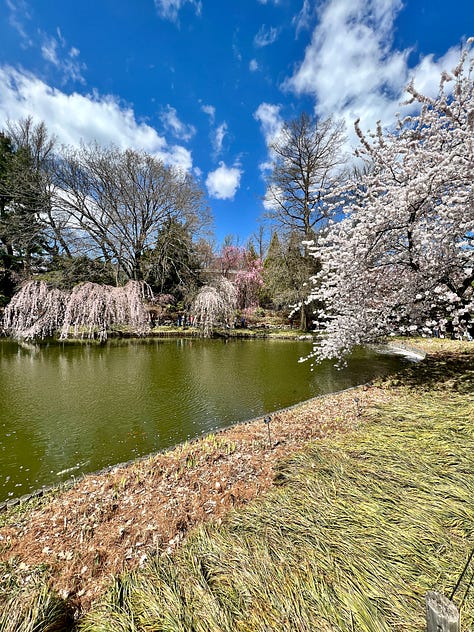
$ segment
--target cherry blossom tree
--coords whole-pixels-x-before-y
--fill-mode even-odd
[[[245,266],[246,260],[246,249],[235,245],[224,245],[218,258],[218,263],[220,267],[222,275],[226,278],[240,270]]]
[[[356,121],[356,129],[361,142],[357,154],[367,167],[341,190],[340,206],[345,218],[329,228],[315,255],[321,258],[322,270],[313,278],[314,288],[311,298],[321,301],[324,306],[316,314],[320,335],[313,354],[316,359],[339,358],[349,352],[355,345],[379,341],[388,335],[410,333],[430,335],[437,328],[449,328],[458,336],[464,332],[473,310],[474,254],[474,206],[473,187],[474,165],[474,99],[472,39],[462,52],[457,68],[442,74],[438,94],[434,99],[421,94],[412,82],[407,88],[412,116],[399,117],[394,131],[384,131],[379,124],[375,133],[364,135]]]
[[[25,340],[41,339],[54,335],[62,326],[67,300],[67,293],[58,289],[52,289],[43,281],[29,281],[15,294],[5,309],[3,319],[3,329],[6,335]]]
[[[102,341],[106,340],[111,327],[115,325],[126,325],[132,328],[135,333],[144,333],[148,327],[149,317],[146,307],[146,301],[151,299],[151,292],[146,284],[136,281],[130,281],[123,287],[116,287],[88,282],[77,285],[69,292],[50,287],[43,281],[28,281],[14,296],[5,309],[3,320],[3,329],[5,334],[21,340],[41,339],[59,334],[61,339],[66,339],[71,336],[78,338],[96,338]]]
[[[60,339],[66,339],[71,335],[76,338],[78,337],[97,338],[101,341],[106,341],[111,325],[126,325],[132,328],[135,333],[142,334],[148,329],[149,316],[145,306],[145,300],[153,298],[147,285],[141,282],[132,280],[122,287],[117,287],[86,282],[75,286],[69,295],[60,335]]]
[[[205,337],[211,337],[216,326],[220,325],[229,326],[234,314],[237,302],[237,295],[235,285],[224,277],[219,277],[214,283],[202,287],[197,294],[192,306],[192,311],[195,317],[195,322],[196,326],[200,327]]]
[[[245,309],[259,306],[259,292],[263,285],[263,264],[260,258],[255,258],[248,262],[246,269],[240,270],[236,274],[234,282],[236,287],[237,295],[237,304],[240,309]]]

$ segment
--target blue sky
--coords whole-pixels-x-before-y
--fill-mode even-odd
[[[474,33],[474,1],[468,0],[251,0],[104,0],[73,2],[53,0],[0,0],[0,126],[30,114],[45,122],[61,144],[79,144],[81,140],[143,149],[194,173],[205,191],[214,217],[216,242],[232,233],[244,245],[263,213],[264,179],[269,160],[268,144],[284,122],[305,110],[324,118],[330,115],[345,120],[350,144],[355,142],[352,122],[360,116],[363,129],[373,129],[379,118],[389,126],[403,99],[403,88],[412,76],[420,89],[435,94],[441,69],[454,67],[462,43]]]

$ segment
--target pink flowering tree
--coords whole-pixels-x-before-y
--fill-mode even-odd
[[[355,345],[379,341],[388,335],[411,333],[430,335],[437,328],[449,328],[460,336],[473,311],[474,253],[474,86],[473,82],[474,62],[470,40],[456,68],[442,74],[438,95],[430,98],[418,92],[413,83],[407,87],[412,115],[399,119],[393,132],[386,132],[379,126],[374,134],[364,135],[356,122],[356,129],[361,142],[357,154],[366,166],[341,192],[340,205],[344,216],[341,222],[332,225],[318,244],[317,256],[321,259],[322,270],[313,278],[312,298],[323,306],[316,315],[320,335],[312,356],[318,360],[344,357]]]
[[[222,275],[226,278],[228,278],[244,267],[246,262],[246,250],[247,249],[232,245],[228,245],[223,247],[219,256],[218,261]]]
[[[249,261],[246,268],[238,271],[234,281],[237,292],[237,306],[241,309],[257,307],[259,303],[259,293],[263,285],[263,265],[260,258],[256,258]]]
[[[67,292],[56,289],[51,289],[44,281],[29,281],[14,295],[4,311],[2,327],[5,334],[18,339],[28,340],[41,339],[55,335],[61,329],[64,318],[68,296]]]

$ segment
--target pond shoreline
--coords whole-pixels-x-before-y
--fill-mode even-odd
[[[146,340],[175,338],[192,339],[206,339],[199,329],[189,327],[183,328],[171,328],[161,327],[142,333],[127,331],[112,330],[108,335],[107,339],[103,341],[85,336],[60,339],[58,337],[24,341],[6,336],[0,336],[0,338],[21,344],[43,346],[50,344],[67,345],[82,344],[105,345],[110,342],[125,340],[147,341]],[[316,337],[310,332],[273,327],[269,328],[215,330],[210,339],[271,339],[294,340],[312,340]]]

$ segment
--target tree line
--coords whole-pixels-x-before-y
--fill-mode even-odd
[[[144,282],[158,295],[169,297],[172,302],[189,305],[202,287],[222,287],[221,277],[231,279],[236,289],[235,307],[243,309],[260,306],[289,312],[291,305],[302,303],[309,274],[317,268],[300,242],[315,235],[317,226],[327,215],[327,195],[331,188],[328,173],[334,165],[343,139],[340,127],[327,120],[322,125],[304,113],[300,118],[285,125],[279,138],[273,143],[274,168],[268,182],[267,219],[273,235],[267,244],[261,231],[244,247],[236,245],[230,236],[218,250],[210,239],[211,217],[202,189],[192,175],[168,166],[158,159],[144,152],[90,144],[77,148],[58,146],[43,122],[35,122],[32,117],[8,123],[0,135],[0,299],[5,305],[19,287],[33,278],[45,281],[57,289],[70,290],[79,283],[87,281],[123,287],[129,280]],[[301,328],[306,329],[311,322],[306,308],[301,310]]]
[[[194,247],[195,239],[210,223],[209,212],[201,189],[190,174],[182,172],[143,152],[89,144],[79,148],[57,147],[54,139],[50,137],[44,123],[36,123],[31,117],[9,125],[0,135],[0,254],[2,265],[1,292],[8,297],[12,286],[38,272],[51,273],[51,281],[59,285],[71,286],[81,280],[94,280],[120,285],[129,280],[146,281],[157,288],[179,292],[193,281],[199,266],[194,259],[198,256],[199,246]]]

